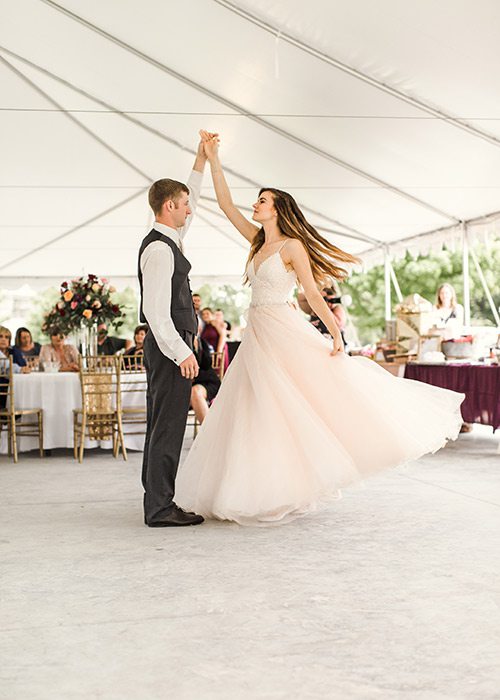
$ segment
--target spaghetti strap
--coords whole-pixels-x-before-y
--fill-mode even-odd
[[[279,248],[277,252],[277,253],[281,252],[281,251],[286,244],[288,240],[289,239],[285,240]]]

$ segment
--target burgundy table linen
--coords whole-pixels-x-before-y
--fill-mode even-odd
[[[409,363],[405,369],[405,378],[416,380],[455,391],[465,393],[466,397],[461,406],[462,417],[466,423],[479,423],[492,426],[495,431],[500,425],[500,366],[454,364],[436,365]]]

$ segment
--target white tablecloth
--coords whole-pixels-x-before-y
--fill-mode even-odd
[[[73,409],[81,408],[81,395],[80,382],[78,373],[54,373],[34,372],[30,374],[18,374],[14,376],[14,395],[16,408],[41,408],[43,412],[44,436],[44,449],[73,448]],[[145,394],[141,392],[123,392],[123,407],[145,406]],[[127,426],[124,426],[125,438],[125,445],[128,449],[143,450],[144,435],[127,435]],[[19,450],[24,451],[38,448],[38,438],[26,437],[20,439]],[[101,442],[86,440],[85,448],[100,446],[108,449],[112,447],[111,441]],[[3,429],[0,447],[0,453],[7,453],[6,429]],[[142,429],[142,424],[128,428],[134,432]]]

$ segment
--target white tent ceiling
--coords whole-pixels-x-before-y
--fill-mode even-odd
[[[388,0],[299,1],[155,0],[1,0],[0,45],[1,110],[0,231],[2,246],[0,274],[4,283],[22,277],[61,277],[88,272],[121,277],[135,275],[137,247],[151,221],[145,193],[151,181],[161,177],[188,178],[199,127],[221,132],[222,154],[237,203],[246,208],[255,200],[258,185],[272,185],[292,192],[311,220],[339,246],[373,260],[388,243],[396,253],[459,235],[461,220],[475,220],[500,210],[500,95],[498,88],[500,5],[496,0],[421,0],[417,3]],[[240,275],[247,255],[246,244],[218,212],[207,173],[200,207],[187,242],[195,277]],[[472,232],[495,230],[495,215],[470,227]]]

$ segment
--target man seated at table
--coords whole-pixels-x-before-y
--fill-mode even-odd
[[[59,371],[64,372],[72,372],[79,371],[79,354],[77,348],[70,344],[65,344],[65,336],[58,327],[52,327],[50,333],[51,343],[42,346],[40,353],[40,362],[44,370],[46,363],[59,363]]]
[[[102,323],[98,325],[98,346],[97,351],[98,355],[113,355],[123,350],[128,350],[132,345],[132,341],[108,335],[108,331],[106,323]]]
[[[0,384],[8,385],[8,379],[7,377],[8,369],[7,359],[12,355],[13,367],[13,373],[29,373],[30,369],[27,364],[19,349],[11,346],[11,333],[9,329],[0,325],[0,368],[2,376],[0,378]],[[4,409],[6,405],[6,395],[2,393],[0,396],[0,409]]]
[[[134,356],[141,358],[139,363],[137,360],[137,365],[142,366],[142,358],[144,354],[144,341],[149,328],[148,324],[140,324],[135,328],[134,335],[134,342],[135,344],[124,353],[124,364],[131,367],[135,366],[132,359],[127,359]]]

